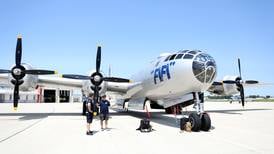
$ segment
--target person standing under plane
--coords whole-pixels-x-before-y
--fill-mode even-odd
[[[94,97],[93,94],[89,94],[89,96],[87,100],[86,101],[86,114],[87,126],[87,130],[86,134],[89,135],[93,135],[93,131],[91,131],[91,126],[93,119],[93,108],[94,110],[93,97]]]
[[[105,122],[105,129],[108,129],[108,124],[109,114],[109,110],[110,102],[106,99],[106,95],[104,95],[103,94],[102,99],[98,105],[100,108],[100,118],[101,130],[104,130],[103,123],[104,120]]]

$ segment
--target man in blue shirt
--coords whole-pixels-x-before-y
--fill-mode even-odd
[[[103,94],[102,99],[98,105],[100,108],[100,119],[101,123],[100,121],[101,126],[101,130],[104,130],[103,123],[104,119],[105,121],[105,129],[109,128],[108,127],[109,111],[110,102],[106,99],[106,95],[104,95]]]

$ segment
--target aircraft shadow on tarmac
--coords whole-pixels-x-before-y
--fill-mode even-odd
[[[164,111],[162,112],[151,112],[151,121],[159,124],[177,128],[181,127],[179,126],[180,122],[177,116],[177,119],[176,116],[165,116],[167,115]],[[207,110],[206,112],[210,113],[214,113],[231,114],[235,114],[242,115],[242,112],[261,111],[268,111],[273,109],[234,109],[232,110]],[[112,109],[118,112],[111,113],[111,116],[123,116],[127,115],[141,119],[143,119],[147,118],[147,113],[142,111],[131,111],[129,110],[128,112],[115,109]],[[181,118],[182,116],[183,115],[188,115],[191,113],[195,111],[184,111],[182,115],[180,115]],[[211,130],[216,128],[213,126],[212,126]]]
[[[179,128],[180,121],[175,116],[171,117],[172,116],[166,116],[166,113],[164,112],[151,112],[150,115],[151,115],[150,120],[152,122],[172,127]],[[118,112],[111,113],[111,116],[131,116],[136,118],[143,119],[148,118],[147,115],[147,113],[142,111],[130,111],[130,110],[126,112],[127,111],[121,111],[114,109],[114,110]],[[138,127],[140,123],[137,123],[136,125],[136,129]]]
[[[23,120],[21,121],[30,120],[41,119],[46,118],[50,116],[82,116],[81,113],[77,113],[73,112],[74,113],[69,112],[71,113],[0,113],[0,117],[3,116],[10,116],[19,117],[18,120]],[[151,121],[157,123],[173,127],[179,128],[179,119],[174,118],[176,117],[169,117],[164,115],[167,115],[163,112],[152,112],[151,115]],[[119,116],[130,116],[135,117],[141,119],[147,118],[147,116],[146,112],[140,111],[130,111],[126,112],[119,110],[114,109],[115,112],[110,113],[111,118],[112,117]],[[138,122],[136,125],[136,129],[139,125],[139,124]]]
[[[65,113],[61,112],[63,113],[0,113],[0,117],[3,116],[19,116],[19,120],[30,120],[41,119],[46,118],[50,116],[81,116],[81,113],[69,112]],[[150,117],[151,122],[154,122],[159,124],[168,126],[176,128],[180,128],[179,127],[180,122],[178,117],[174,116],[167,116],[167,115],[163,110],[162,112],[158,111],[159,112],[151,112],[151,119]],[[114,112],[110,113],[111,118],[112,117],[119,116],[131,116],[136,118],[143,119],[147,118],[147,113],[142,111],[130,111],[130,110],[127,112],[116,109],[112,109],[117,112]],[[232,109],[230,110],[208,110],[205,112],[212,113],[233,114],[243,115],[242,114],[242,112],[261,111],[268,111],[273,109]],[[193,111],[185,111],[184,110],[183,115],[187,115],[191,113]],[[136,129],[139,125],[139,123],[136,123]],[[212,126],[212,129],[214,129],[214,126]]]

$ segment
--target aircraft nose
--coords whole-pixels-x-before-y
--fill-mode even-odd
[[[217,71],[217,69],[215,61],[209,54],[203,53],[199,53],[201,54],[197,55],[193,61],[192,68],[194,75],[196,78],[198,80],[203,83],[210,83],[215,79]]]

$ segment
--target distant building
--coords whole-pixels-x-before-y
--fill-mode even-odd
[[[81,102],[82,100],[82,95],[80,90],[78,90],[70,88],[55,88],[42,86],[38,86],[37,90],[31,91],[26,91],[28,92],[22,91],[21,90],[19,94],[20,98],[19,102],[22,103],[66,103]],[[13,102],[13,88],[6,84],[0,84],[0,103],[9,103]]]

